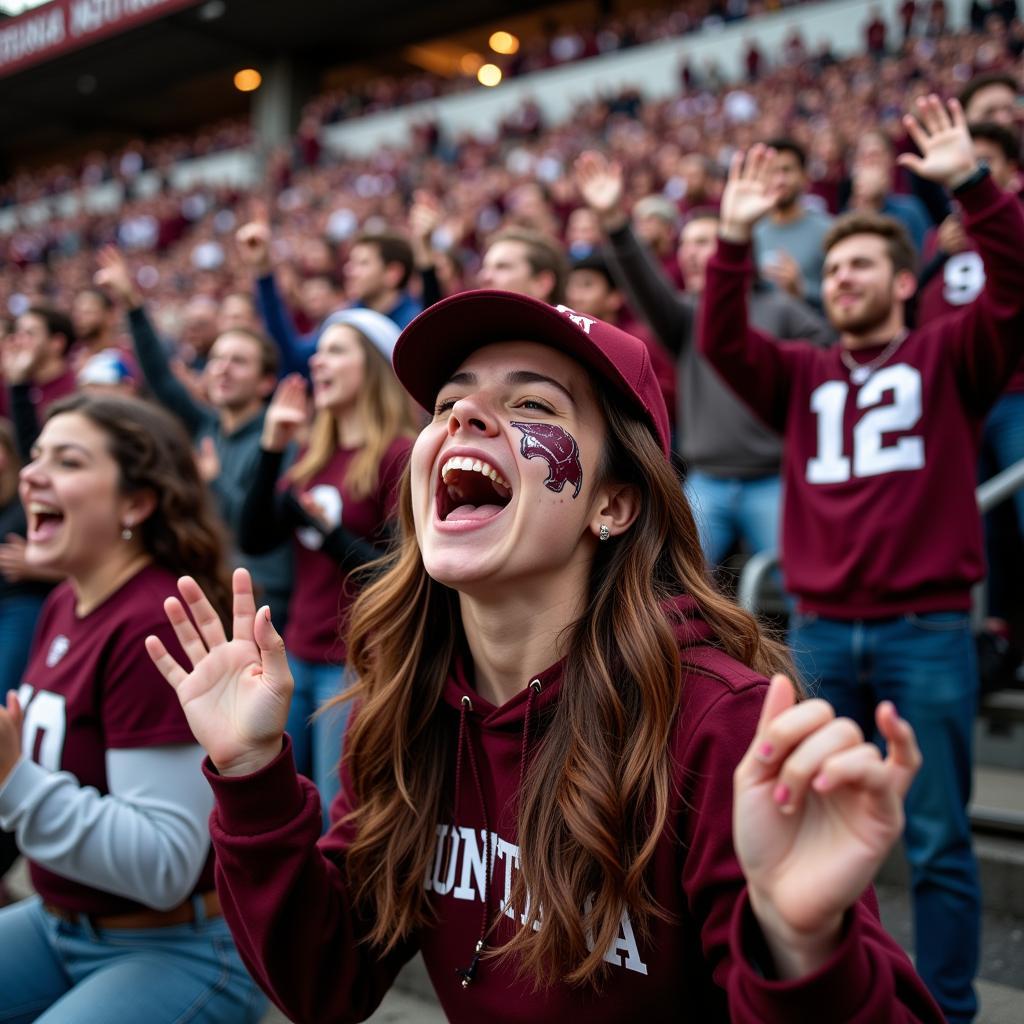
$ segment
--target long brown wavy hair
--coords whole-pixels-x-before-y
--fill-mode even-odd
[[[0,508],[5,507],[17,497],[19,473],[22,463],[15,441],[13,430],[8,421],[0,418],[0,447],[3,451],[3,463],[0,469]]]
[[[598,390],[608,429],[602,479],[635,485],[641,496],[639,517],[625,534],[596,550],[584,611],[562,638],[566,655],[561,696],[534,750],[518,802],[519,867],[510,905],[528,910],[524,925],[498,953],[516,956],[520,970],[540,987],[556,981],[597,984],[604,973],[603,953],[615,942],[624,908],[643,933],[664,913],[650,892],[646,871],[665,826],[671,794],[670,738],[679,702],[681,667],[677,638],[665,604],[682,593],[692,597],[726,653],[763,674],[792,669],[785,648],[762,632],[755,619],[718,591],[705,565],[694,520],[677,478],[648,427]],[[348,651],[358,679],[350,694],[360,707],[346,739],[344,754],[354,785],[353,838],[345,865],[355,893],[374,923],[368,939],[386,951],[432,918],[423,881],[435,857],[436,823],[451,816],[450,763],[455,742],[451,717],[442,712],[442,692],[456,646],[460,619],[456,593],[427,576],[415,540],[408,472],[400,498],[399,533],[383,573],[361,594],[352,614]]]
[[[356,499],[368,496],[378,485],[380,464],[390,445],[399,437],[414,437],[416,431],[410,404],[390,365],[377,348],[352,324],[343,324],[357,335],[365,356],[364,380],[357,399],[359,416],[365,430],[365,441],[348,466],[344,482],[347,491]],[[314,418],[307,449],[288,473],[288,479],[302,486],[329,462],[338,446],[337,428],[334,415],[327,409],[319,411]]]
[[[152,492],[157,501],[153,512],[137,527],[145,551],[150,555],[154,563],[178,575],[189,574],[196,579],[223,620],[229,621],[231,605],[231,584],[224,556],[227,549],[223,527],[212,507],[207,489],[198,474],[189,437],[180,423],[166,411],[148,401],[126,397],[77,393],[51,405],[46,420],[61,414],[73,413],[86,417],[107,436],[109,453],[119,467],[122,493]]]

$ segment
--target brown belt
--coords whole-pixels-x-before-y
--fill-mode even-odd
[[[96,928],[113,929],[147,929],[168,927],[183,924],[193,923],[196,918],[194,903],[190,900],[168,911],[147,910],[117,915],[106,916],[90,915],[68,910],[44,901],[43,909],[51,915],[69,923],[76,924],[87,922]],[[217,917],[222,913],[219,898],[215,890],[198,895],[206,918]]]

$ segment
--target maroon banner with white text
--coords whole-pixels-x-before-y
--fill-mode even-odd
[[[197,5],[201,0],[51,0],[51,2],[8,20],[0,21],[0,77],[4,77],[30,66],[39,64],[178,10]]]

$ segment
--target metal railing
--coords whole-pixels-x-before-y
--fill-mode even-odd
[[[737,601],[743,608],[753,613],[757,611],[762,590],[767,579],[780,563],[779,553],[774,550],[766,550],[757,553],[748,560],[741,574],[738,586]],[[985,514],[1024,486],[1024,460],[1020,460],[983,483],[975,491],[980,514]],[[983,594],[975,590],[975,610],[981,607]]]

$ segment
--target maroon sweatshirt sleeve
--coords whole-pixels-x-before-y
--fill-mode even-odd
[[[929,325],[951,349],[961,390],[968,402],[976,408],[986,409],[999,396],[1024,355],[1024,255],[1020,246],[1024,235],[1024,217],[1018,197],[997,187],[989,177],[957,195],[964,212],[964,229],[976,246],[985,267],[985,284],[978,299],[955,314],[938,320]]]
[[[845,916],[843,941],[830,959],[811,975],[792,981],[769,980],[751,965],[766,962],[766,952],[760,931],[745,892],[733,915],[731,936],[734,964],[728,987],[732,1024],[786,1024],[793,1021],[827,1020],[832,1024],[943,1024],[943,1016],[906,956],[885,931],[864,897]]]
[[[716,983],[727,992],[732,1024],[790,1024],[794,1021],[828,1021],[832,1024],[943,1024],[941,1015],[907,957],[879,922],[873,893],[869,890],[847,914],[843,941],[829,961],[813,974],[794,981],[776,981],[763,977],[758,965],[770,967],[771,961],[747,897],[745,882],[732,842],[733,772],[754,734],[765,691],[763,679],[752,683],[750,670],[743,670],[747,677],[740,686],[690,715],[683,711],[677,756],[684,771],[686,800],[690,807],[682,883],[691,912],[701,923],[701,946]]]
[[[803,358],[801,351],[805,346],[793,344],[779,345],[776,340],[752,327],[748,319],[748,293],[753,271],[749,244],[739,244],[719,239],[717,250],[708,263],[699,319],[698,339],[699,349],[724,380],[764,423],[779,433],[784,433],[794,361]]]
[[[369,929],[354,908],[340,865],[346,842],[337,828],[320,840],[321,816],[319,797],[312,783],[296,774],[288,739],[281,754],[263,769],[249,776],[228,778],[218,775],[208,761],[204,769],[217,801],[209,823],[216,857],[216,884],[224,914],[248,971],[284,1014],[297,1024],[362,1021],[375,1010],[401,967],[416,951],[414,942],[405,943],[386,956],[377,954],[361,940]]]

